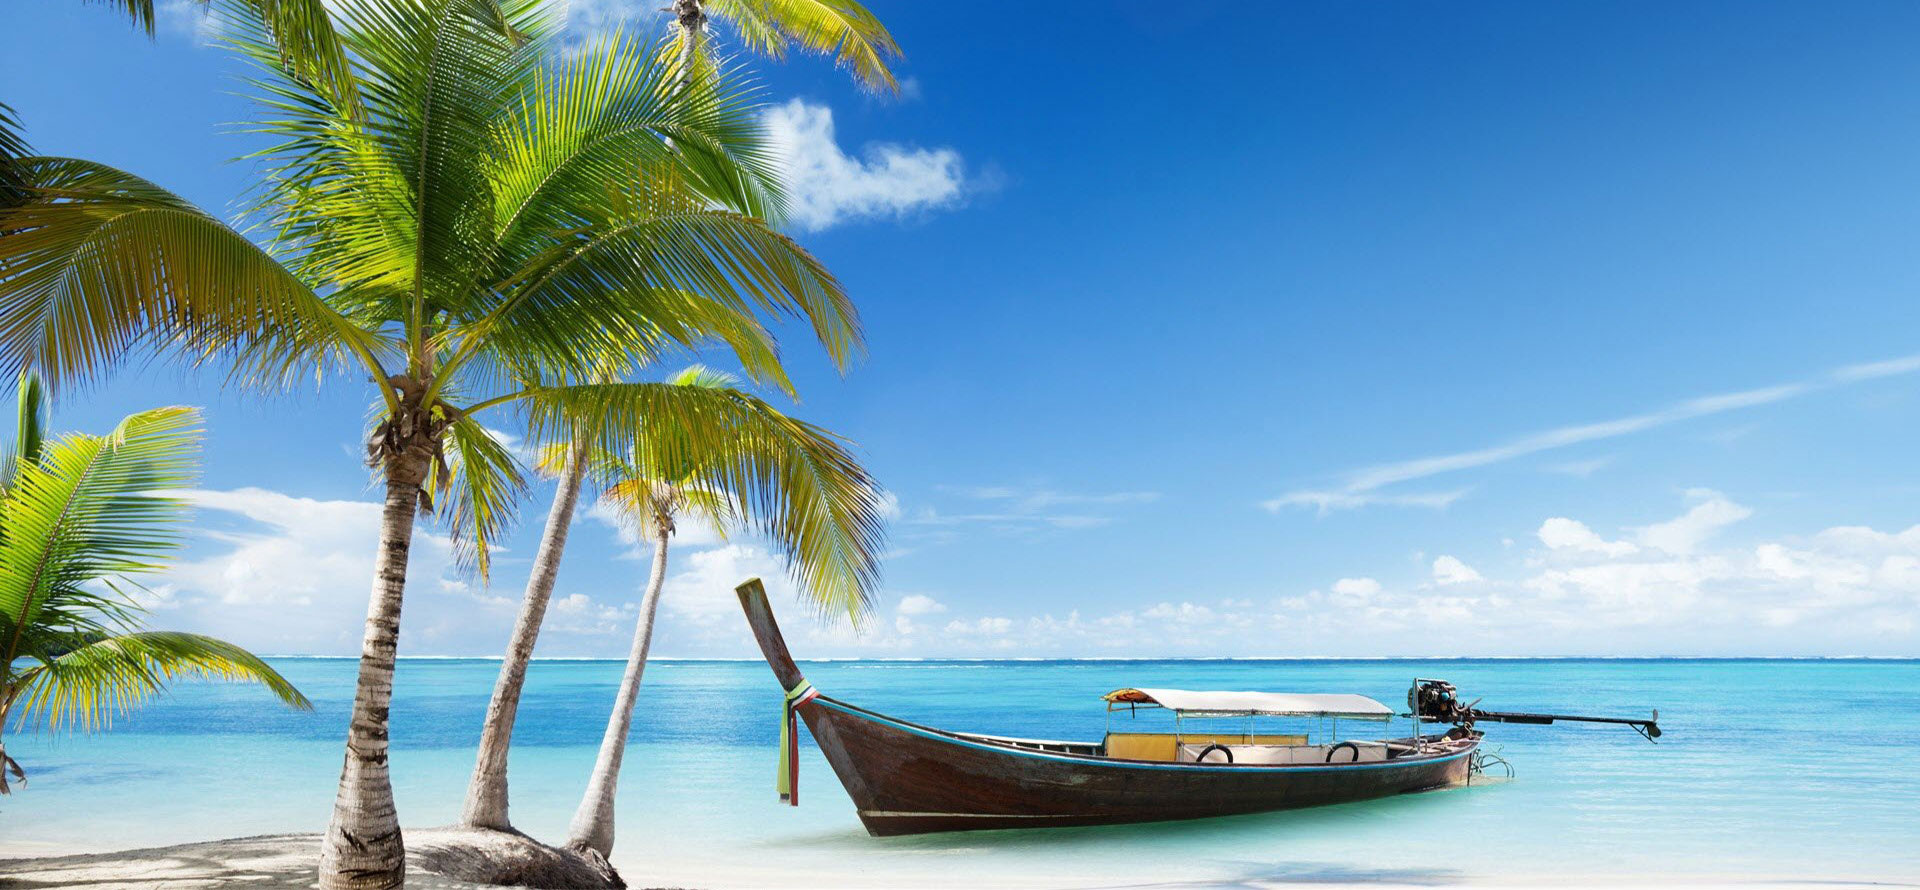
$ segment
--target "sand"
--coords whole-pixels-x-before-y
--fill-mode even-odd
[[[44,888],[86,888],[96,890],[197,890],[201,888],[256,888],[270,890],[313,887],[319,837],[316,833],[257,836],[108,853],[0,859],[0,888],[7,890],[40,890]],[[1373,888],[1507,890],[1547,886],[1556,890],[1617,890],[1621,887],[1702,890],[1866,890],[1870,888],[1914,888],[1920,884],[1903,881],[1831,881],[1777,880],[1756,876],[1719,878],[1646,876],[1625,881],[1616,878],[1594,880],[1568,876],[1453,881],[1373,879],[1328,879],[1324,876],[1236,882],[1226,886],[1215,882],[1099,885],[1130,890],[1350,890],[1358,885]],[[486,890],[491,886],[450,879],[425,868],[420,851],[411,851],[407,887],[413,890]],[[418,830],[407,833],[425,850],[439,830]],[[832,887],[838,883],[820,876],[793,885]]]
[[[0,888],[7,890],[36,890],[40,888],[84,888],[102,890],[192,890],[234,887],[272,889],[313,887],[320,840],[318,833],[256,836],[107,853],[0,859]],[[475,840],[460,829],[408,830],[409,864],[406,886],[412,890],[477,890],[495,886],[456,880],[438,873],[472,858],[453,853],[441,842]],[[492,853],[525,862],[530,859],[552,861],[551,852],[510,835],[487,831],[480,842]]]

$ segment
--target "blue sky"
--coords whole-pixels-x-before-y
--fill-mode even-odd
[[[1915,470],[1920,304],[1920,58],[1910,51],[1920,12],[1913,4],[1215,4],[1178,9],[1125,1],[1046,10],[1009,3],[875,3],[907,51],[903,99],[874,100],[818,58],[756,63],[803,202],[793,231],[847,281],[866,317],[872,354],[842,379],[796,330],[785,337],[805,399],[794,411],[853,437],[898,503],[880,608],[864,633],[808,623],[789,605],[800,654],[906,656],[1920,654],[1920,475]],[[158,624],[216,632],[269,652],[356,652],[372,548],[372,494],[357,455],[367,390],[349,380],[262,401],[166,365],[139,365],[60,404],[59,424],[97,430],[128,411],[166,402],[206,405],[210,430],[195,545],[155,594]],[[177,13],[151,44],[102,7],[44,1],[10,7],[0,41],[0,83],[40,150],[116,163],[220,209],[248,183],[237,67]],[[540,488],[490,586],[452,571],[430,537],[413,572],[402,652],[489,655],[504,641],[550,489]],[[611,524],[585,516],[570,548],[542,655],[622,654],[645,569]],[[657,653],[726,657],[751,651],[728,591],[744,574],[779,571],[758,543],[690,537],[676,550]],[[579,27],[664,28],[653,1],[575,3]]]

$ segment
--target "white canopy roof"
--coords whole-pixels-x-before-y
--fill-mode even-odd
[[[1125,688],[1107,694],[1104,698],[1111,703],[1153,704],[1191,716],[1228,716],[1251,715],[1276,716],[1326,716],[1371,719],[1384,719],[1393,716],[1393,710],[1376,700],[1358,694],[1307,694],[1240,691],[1194,691],[1171,689]]]

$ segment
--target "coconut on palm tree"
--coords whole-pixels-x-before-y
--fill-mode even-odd
[[[674,427],[642,420],[630,451],[592,453],[590,467],[604,489],[603,500],[652,547],[652,562],[628,659],[588,787],[569,829],[568,846],[610,856],[614,838],[615,791],[666,577],[670,539],[683,524],[701,523],[723,534],[736,528],[764,536],[785,558],[804,592],[817,606],[857,619],[867,606],[877,574],[882,525],[882,495],[840,438],[817,427],[794,419],[740,389],[738,378],[696,365],[668,379],[667,386],[704,393],[740,406],[739,425],[724,439],[703,439]]]
[[[15,441],[0,470],[0,795],[26,780],[26,769],[6,753],[4,733],[10,721],[17,727],[97,729],[162,690],[175,678],[196,677],[259,682],[288,705],[307,710],[312,706],[285,678],[256,656],[231,643],[201,635],[143,629],[145,610],[136,597],[139,578],[163,569],[179,543],[187,502],[164,492],[186,485],[194,474],[200,434],[198,413],[188,408],[163,408],[130,415],[105,437],[74,433],[46,439],[42,388],[37,378],[22,376],[19,392],[19,420]]]
[[[559,441],[581,430],[605,430],[598,447],[620,450],[643,423],[703,440],[726,437],[751,412],[735,401],[695,388],[608,381],[607,373],[672,350],[723,341],[750,374],[784,384],[772,342],[758,316],[802,316],[834,357],[847,357],[860,341],[855,312],[836,279],[806,251],[763,221],[783,200],[748,89],[729,76],[684,89],[644,45],[612,36],[571,54],[547,53],[553,26],[542,0],[507,2],[505,30],[481,0],[336,0],[338,32],[357,85],[354,104],[299,73],[251,2],[223,5],[229,43],[256,63],[262,130],[280,141],[257,155],[267,168],[254,215],[274,236],[265,247],[157,185],[109,166],[66,158],[24,158],[27,201],[0,214],[0,368],[34,366],[56,381],[95,377],[136,347],[230,369],[238,383],[266,388],[338,373],[372,381],[375,409],[366,455],[384,489],[375,572],[340,788],[322,852],[322,887],[398,887],[404,876],[403,846],[388,773],[388,714],[414,516],[439,513],[482,575],[525,479],[516,458],[483,424],[523,422],[533,442]]]

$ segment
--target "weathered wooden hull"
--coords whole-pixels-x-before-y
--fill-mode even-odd
[[[821,696],[797,709],[853,800],[866,830],[877,836],[953,831],[1097,825],[1204,818],[1342,803],[1466,783],[1473,742],[1443,756],[1409,757],[1378,763],[1273,766],[1147,762],[1038,751],[907,723]]]
[[[1041,747],[915,725],[824,696],[805,697],[805,679],[790,656],[758,580],[750,580],[736,590],[766,660],[851,797],[868,832],[880,836],[950,831],[1097,825],[1215,817],[1342,803],[1466,783],[1477,736],[1446,744],[1445,753],[1410,755],[1380,762],[1280,765],[1193,763],[1121,759],[1064,750],[1101,751],[1100,746],[1054,743]]]

